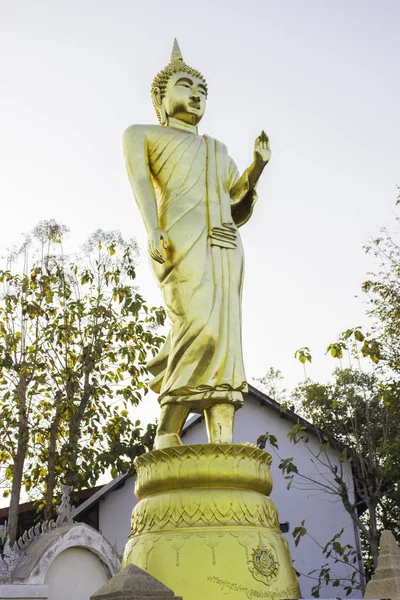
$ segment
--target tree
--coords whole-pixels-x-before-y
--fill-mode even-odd
[[[400,419],[398,413],[398,397],[391,385],[382,381],[379,370],[362,371],[359,359],[365,339],[359,328],[354,328],[343,333],[338,342],[329,345],[327,351],[339,360],[343,360],[343,353],[348,351],[358,366],[342,367],[333,371],[333,381],[326,383],[317,383],[306,379],[291,392],[291,399],[302,416],[287,434],[293,445],[304,444],[315,467],[315,474],[304,473],[299,470],[293,457],[280,457],[279,467],[291,488],[292,484],[307,490],[320,490],[339,499],[359,529],[363,543],[363,553],[367,576],[375,571],[377,564],[380,534],[383,528],[391,524],[394,532],[399,531],[396,521],[399,511],[396,501],[399,495],[400,467],[397,456],[400,445]],[[326,558],[336,553],[335,560],[355,565],[352,580],[345,585],[349,593],[359,579],[356,551],[348,546],[341,546],[339,533],[333,540],[318,542]],[[322,582],[339,581],[330,572],[329,565],[321,566],[314,591],[318,597]],[[278,449],[278,441],[274,435],[267,432],[258,438],[259,447],[264,447],[267,443]],[[308,532],[304,524],[293,530],[297,542]],[[331,448],[336,449],[338,460],[333,461],[329,452]],[[319,441],[317,449],[309,443],[311,436]],[[348,467],[350,463],[352,476],[348,479]]]
[[[365,340],[362,350],[364,356],[369,356],[374,363],[379,364],[385,375],[390,377],[398,385],[400,378],[400,232],[398,228],[400,217],[395,216],[396,228],[392,233],[386,228],[381,229],[378,236],[370,241],[365,247],[366,253],[372,255],[378,262],[377,271],[369,273],[369,277],[364,283],[362,287],[368,298],[368,314],[372,322],[371,330]],[[400,206],[400,187],[396,204]]]
[[[371,320],[370,330],[364,333],[359,326],[345,330],[335,343],[329,344],[327,352],[340,361],[340,368],[335,370],[331,383],[316,383],[306,378],[291,394],[291,399],[302,415],[312,423],[312,432],[320,438],[320,450],[314,454],[308,444],[310,430],[300,419],[289,434],[293,443],[304,443],[313,455],[311,460],[331,472],[330,482],[318,478],[312,479],[299,472],[292,458],[281,459],[281,467],[289,486],[296,480],[321,489],[340,498],[345,508],[359,528],[364,545],[367,573],[371,574],[376,569],[380,534],[383,528],[389,528],[400,539],[400,465],[398,459],[400,451],[400,418],[398,408],[400,392],[400,230],[382,229],[379,235],[364,247],[379,263],[362,287],[368,298],[368,314]],[[356,496],[352,499],[344,473],[344,463],[351,463]],[[312,359],[308,348],[303,348],[295,354],[303,365]],[[339,465],[331,463],[327,450],[331,445],[339,451]],[[267,433],[259,438],[260,445],[278,443],[273,435]],[[362,364],[362,357],[371,359],[367,365]],[[349,367],[343,368],[344,359],[348,360]],[[400,194],[396,203],[400,204]]]
[[[278,402],[282,404],[286,403],[288,398],[287,393],[287,389],[283,387],[284,378],[281,371],[272,367],[270,367],[266,374],[260,378],[254,378],[254,381],[263,392]]]
[[[400,443],[400,421],[398,414],[397,397],[393,395],[389,386],[383,385],[375,372],[363,372],[355,368],[335,369],[333,383],[325,384],[306,382],[297,388],[296,395],[301,398],[301,404],[304,415],[318,428],[321,444],[319,453],[313,455],[313,460],[332,473],[332,484],[316,479],[310,483],[338,496],[361,532],[366,550],[366,556],[370,557],[371,564],[366,566],[375,570],[377,565],[380,533],[382,529],[382,516],[387,506],[387,495],[397,490],[400,479],[400,469],[398,465],[396,449]],[[343,466],[347,462],[351,463],[355,493],[355,497],[351,494]],[[330,444],[337,448],[340,458],[339,465],[330,462],[326,450]],[[293,441],[307,443],[307,433],[299,426],[293,433]]]
[[[24,246],[24,266],[22,274],[7,270],[0,271],[3,293],[0,299],[0,408],[2,415],[0,434],[5,443],[0,453],[6,482],[5,496],[10,495],[8,534],[12,544],[17,535],[18,506],[22,487],[38,502],[47,517],[54,509],[55,495],[63,482],[73,486],[75,490],[95,484],[100,475],[110,468],[113,476],[131,468],[134,457],[145,450],[139,421],[131,420],[131,408],[138,404],[147,389],[145,364],[150,354],[155,354],[162,340],[156,329],[164,320],[164,309],[149,308],[133,284],[135,279],[135,245],[124,241],[117,232],[106,233],[99,231],[90,237],[80,259],[64,256],[62,249],[63,228],[51,221],[42,223],[34,230],[32,238],[38,243],[39,251],[29,267],[29,243]]]

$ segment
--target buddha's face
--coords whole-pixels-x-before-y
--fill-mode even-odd
[[[167,117],[172,117],[192,125],[197,125],[200,121],[204,114],[206,106],[206,98],[207,94],[204,82],[200,79],[194,76],[184,72],[178,72],[171,76],[167,84],[164,98],[162,100]]]

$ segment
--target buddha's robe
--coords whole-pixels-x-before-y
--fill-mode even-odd
[[[247,386],[242,354],[241,321],[241,301],[244,267],[243,249],[237,228],[246,222],[250,216],[256,197],[255,190],[250,190],[246,173],[239,179],[238,170],[223,144],[209,137],[167,127],[153,126],[147,130],[146,152],[157,205],[159,227],[167,232],[169,241],[163,265],[151,260],[152,269],[159,283],[171,328],[164,345],[157,356],[148,363],[148,368],[154,377],[149,386],[160,395],[160,404],[183,403],[195,412],[201,412],[212,404],[226,402],[241,406]],[[128,171],[132,181],[135,176],[135,166],[129,159],[129,147],[126,153]]]

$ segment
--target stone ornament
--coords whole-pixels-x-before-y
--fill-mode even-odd
[[[394,600],[400,600],[400,549],[393,535],[390,531],[386,530],[382,532],[380,543],[380,550],[378,560],[378,566],[375,573],[367,585],[364,598],[378,598]]]
[[[0,580],[9,580],[13,572],[21,562],[29,545],[38,538],[41,534],[45,534],[58,528],[74,524],[73,518],[75,511],[75,507],[71,505],[70,495],[73,489],[73,486],[62,485],[62,498],[61,503],[56,509],[58,516],[56,519],[47,520],[32,527],[23,534],[11,547],[7,538],[3,551],[3,555],[0,558]]]
[[[182,598],[175,596],[174,592],[168,588],[159,581],[135,565],[128,565],[103,586],[102,588],[92,595],[90,600],[137,600],[141,599],[152,600],[159,600],[162,598],[182,600]]]

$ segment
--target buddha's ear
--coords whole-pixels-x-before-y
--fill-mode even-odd
[[[159,111],[161,124],[164,125],[167,123],[167,117],[165,108],[163,100],[161,97],[161,92],[160,88],[157,87],[153,89],[152,95],[152,99],[154,104],[157,108]]]
[[[161,98],[161,91],[159,87],[155,87],[152,92],[152,99],[154,104],[159,108],[161,108],[162,101]]]

